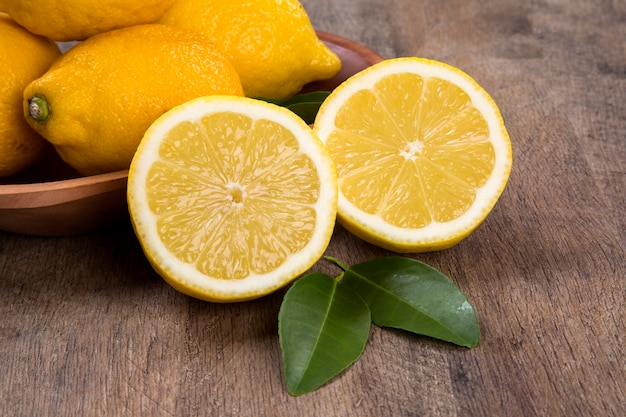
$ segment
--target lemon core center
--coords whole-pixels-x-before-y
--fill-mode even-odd
[[[245,189],[242,185],[235,183],[228,183],[226,186],[227,193],[229,198],[233,205],[242,205],[246,195]]]
[[[399,154],[407,160],[414,160],[422,154],[424,146],[422,142],[417,139],[408,143],[404,149]]]

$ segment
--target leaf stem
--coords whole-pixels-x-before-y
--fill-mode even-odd
[[[324,259],[335,264],[336,265],[344,271],[345,271],[350,268],[344,263],[340,260],[331,256],[325,256]]]

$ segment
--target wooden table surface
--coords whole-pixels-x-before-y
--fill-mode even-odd
[[[387,58],[414,55],[445,61],[468,72],[494,97],[504,116],[513,143],[514,163],[509,185],[489,218],[467,239],[455,247],[437,253],[409,255],[441,269],[463,289],[478,311],[483,339],[477,348],[467,349],[394,330],[373,328],[363,356],[354,366],[316,392],[295,398],[285,392],[277,333],[277,313],[284,292],[241,304],[208,304],[177,293],[151,270],[129,226],[85,236],[42,238],[0,232],[0,416],[196,416],[626,416],[625,324],[626,152],[626,2],[575,0],[526,1],[512,0],[302,0],[316,28],[359,41]],[[326,253],[352,263],[391,254],[361,242],[338,226]],[[337,269],[322,260],[313,269],[334,274]]]

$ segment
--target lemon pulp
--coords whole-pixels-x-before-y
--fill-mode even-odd
[[[200,121],[182,123],[169,132],[160,149],[161,160],[152,166],[147,179],[148,195],[150,208],[156,216],[160,236],[167,248],[182,261],[194,264],[199,271],[220,279],[239,279],[250,275],[267,273],[285,261],[288,256],[299,251],[311,238],[316,221],[316,213],[313,207],[319,196],[320,181],[310,159],[299,152],[297,141],[289,131],[274,122],[267,120],[254,121],[246,116],[228,113],[207,116]],[[209,138],[220,138],[213,143]]]
[[[359,208],[368,213],[378,215],[391,224],[399,227],[420,228],[434,222],[446,222],[457,218],[468,210],[476,198],[477,189],[485,185],[494,167],[495,153],[489,138],[488,127],[483,116],[472,104],[467,94],[451,83],[437,78],[424,78],[415,74],[397,74],[383,78],[370,90],[362,90],[347,101],[337,117],[337,132],[330,137],[327,143],[337,167],[342,192],[348,200],[359,202]],[[403,209],[410,205],[410,212]]]

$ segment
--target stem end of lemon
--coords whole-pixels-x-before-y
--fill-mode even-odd
[[[30,117],[38,122],[46,122],[50,115],[50,109],[49,104],[45,96],[41,95],[35,95],[28,100],[28,113]]]

